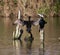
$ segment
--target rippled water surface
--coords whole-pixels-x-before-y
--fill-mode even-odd
[[[13,37],[13,31],[15,31],[15,26],[12,25],[13,21],[9,18],[0,18],[0,55],[60,55],[60,18],[59,17],[53,18],[52,17],[44,19],[48,22],[47,23],[45,26],[44,31],[43,37],[44,35],[44,46],[43,47],[45,48],[43,48],[41,48],[41,43],[43,45],[43,41],[42,43],[40,38],[41,36],[39,34],[38,26],[32,26],[32,32],[34,39],[33,41],[24,41],[24,39],[27,35],[27,32],[24,30],[26,30],[25,26],[23,27],[24,31],[24,32],[21,38],[23,40],[19,41],[21,40],[15,40],[14,42]],[[44,52],[43,51],[43,49],[44,49]],[[41,53],[45,53],[43,54]]]

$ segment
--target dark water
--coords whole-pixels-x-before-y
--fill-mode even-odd
[[[56,18],[49,17],[51,18],[46,18],[47,24],[45,25],[44,32],[43,37],[44,35],[44,54],[43,53],[43,48],[41,48],[41,43],[42,45],[40,38],[38,30],[38,27],[37,29],[38,26],[34,26],[32,27],[32,31],[34,39],[31,43],[31,41],[24,41],[25,36],[27,36],[27,32],[25,31],[25,27],[23,27],[24,31],[24,32],[21,39],[22,39],[22,41],[16,40],[14,42],[13,37],[13,31],[15,30],[15,26],[12,25],[12,23],[13,21],[8,18],[0,18],[0,55],[55,55],[60,55],[60,18],[56,17]]]

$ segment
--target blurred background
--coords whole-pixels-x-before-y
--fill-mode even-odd
[[[3,55],[60,55],[60,0],[0,0],[0,54]],[[26,13],[27,15],[32,17],[32,20],[37,20],[37,14],[39,14],[39,13],[44,15],[44,19],[48,22],[47,23],[44,28],[44,35],[43,33],[44,39],[44,46],[41,51],[41,42],[39,32],[39,26],[32,26],[32,32],[34,39],[31,43],[31,41],[24,41],[25,36],[27,36],[26,27],[24,27],[26,26],[22,27],[24,31],[24,32],[22,36],[22,41],[18,40],[15,40],[14,42],[13,37],[13,31],[15,31],[15,27],[17,27],[12,25],[12,24],[18,17],[18,13],[19,9],[21,11],[21,15],[23,15],[24,17],[23,19],[27,20],[28,18],[29,17],[25,17]]]

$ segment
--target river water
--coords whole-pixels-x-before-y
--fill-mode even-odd
[[[24,30],[26,30],[25,26],[23,27],[24,31],[24,32],[21,38],[23,40],[19,41],[21,40],[13,40],[13,31],[15,31],[15,27],[17,27],[12,25],[13,21],[9,18],[0,18],[0,55],[60,55],[60,17],[54,17],[56,18],[51,17],[49,18],[44,19],[48,22],[47,23],[44,28],[44,33],[41,34],[44,36],[44,40],[41,42],[40,36],[41,37],[39,34],[38,26],[32,26],[32,32],[34,39],[33,41],[26,41],[23,39],[27,36],[27,32]],[[44,47],[41,47],[42,46]]]

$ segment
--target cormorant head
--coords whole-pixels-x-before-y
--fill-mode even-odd
[[[27,17],[29,18],[29,22],[31,18],[31,17],[32,16]]]

